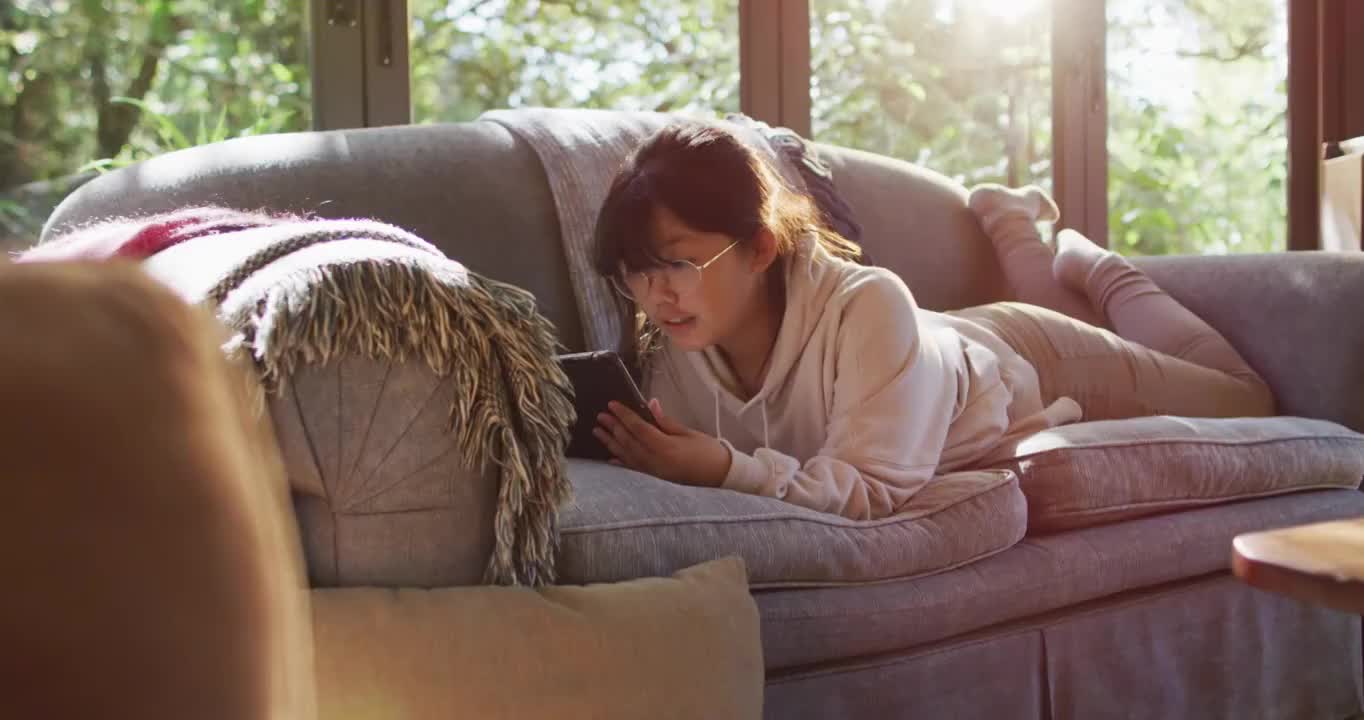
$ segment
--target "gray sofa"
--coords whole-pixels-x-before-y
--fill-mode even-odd
[[[1008,477],[955,506],[961,517],[906,526],[843,527],[763,499],[679,488],[605,466],[569,461],[577,498],[563,513],[564,545],[560,563],[564,581],[606,580],[662,572],[739,546],[763,581],[755,583],[768,674],[765,713],[772,718],[952,717],[957,718],[1345,718],[1364,710],[1360,619],[1249,589],[1228,575],[1230,540],[1240,532],[1364,514],[1364,493],[1348,489],[1316,490],[1154,514],[1055,534],[1027,531],[1025,497]],[[288,209],[331,217],[372,216],[409,228],[476,271],[532,290],[569,350],[583,345],[546,173],[529,147],[496,123],[477,122],[258,137],[178,152],[99,178],[70,197],[49,221],[45,237],[98,216],[170,209],[192,203]],[[289,462],[312,581],[318,585],[451,585],[475,582],[488,548],[486,471],[456,466],[443,455],[439,413],[420,413],[379,441],[354,415],[385,404],[381,372],[410,393],[438,393],[438,380],[356,359],[306,369],[274,405],[283,445],[306,443],[312,451]],[[1303,253],[1271,256],[1148,259],[1141,263],[1166,289],[1225,333],[1273,385],[1284,413],[1364,427],[1364,255]],[[927,309],[949,309],[1001,299],[1004,286],[990,246],[964,204],[964,189],[929,171],[873,154],[823,147],[877,262],[900,273]],[[363,489],[345,466],[391,439],[406,467],[375,470]],[[915,554],[952,541],[959,560],[939,568]]]

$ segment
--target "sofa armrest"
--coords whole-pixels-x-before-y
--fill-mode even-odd
[[[1224,334],[1275,391],[1280,414],[1330,420],[1364,432],[1364,253],[1297,252],[1244,256],[1182,256],[1141,258],[1136,261],[1160,286]]]
[[[499,477],[493,464],[479,469],[467,466],[450,423],[454,378],[437,376],[421,362],[378,360],[349,356],[296,368],[269,404],[291,488],[311,584],[315,586],[447,587],[482,584],[494,546],[494,527]]]

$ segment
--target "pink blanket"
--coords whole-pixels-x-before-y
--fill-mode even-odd
[[[200,236],[232,232],[299,220],[293,217],[282,217],[211,207],[185,209],[146,218],[108,220],[77,229],[57,239],[16,254],[15,262],[127,259],[144,259],[174,245]]]

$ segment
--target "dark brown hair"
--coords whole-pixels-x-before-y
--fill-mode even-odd
[[[618,274],[622,266],[634,271],[658,264],[652,234],[654,209],[664,207],[697,231],[723,234],[746,245],[753,242],[761,229],[769,230],[776,240],[779,259],[793,254],[800,235],[814,231],[820,244],[834,256],[852,260],[861,259],[861,248],[826,227],[811,197],[784,184],[777,172],[736,134],[717,124],[698,121],[671,125],[658,131],[635,150],[613,181],[597,218],[593,256],[594,269],[605,278]],[[634,304],[621,298],[624,334],[620,351],[635,362],[640,348],[648,346],[654,333],[645,324]],[[774,274],[784,263],[773,263]]]

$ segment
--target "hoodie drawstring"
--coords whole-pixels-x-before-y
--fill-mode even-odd
[[[763,424],[763,447],[771,450],[769,421],[765,399],[763,399],[760,406]],[[720,427],[720,397],[718,389],[713,389],[714,409],[714,418],[715,437],[719,440],[724,440]]]
[[[766,409],[766,404],[765,399],[761,401],[761,407],[763,423],[763,436],[764,448],[770,449],[768,415]]]
[[[713,389],[715,425],[715,435],[718,440],[723,441],[724,439],[720,427],[720,401],[718,389]]]

